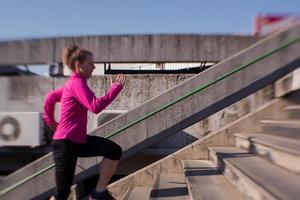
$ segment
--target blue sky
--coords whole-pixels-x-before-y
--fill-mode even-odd
[[[28,38],[43,38],[55,36],[91,35],[108,34],[139,34],[170,33],[223,34],[250,33],[253,31],[253,19],[256,14],[260,13],[273,13],[278,14],[285,13],[300,14],[300,0],[218,0],[210,0],[208,1],[200,0],[113,0],[40,0],[1,0],[0,25],[0,40]]]

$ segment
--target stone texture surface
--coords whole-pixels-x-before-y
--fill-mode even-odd
[[[41,64],[57,62],[61,62],[61,57],[63,48],[71,44],[75,44],[94,52],[96,62],[173,62],[182,62],[186,61],[190,62],[209,61],[218,62],[257,42],[261,38],[252,36],[209,35],[178,35],[114,35],[93,36],[71,37],[67,37],[40,39],[9,41],[4,41],[0,42],[0,64]]]

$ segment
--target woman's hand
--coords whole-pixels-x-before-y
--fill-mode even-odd
[[[115,81],[113,83],[112,77],[111,80],[111,85],[115,83],[119,84],[123,86],[125,83],[125,78],[123,74],[118,74],[118,75]]]

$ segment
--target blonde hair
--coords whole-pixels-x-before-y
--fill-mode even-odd
[[[93,55],[93,53],[85,49],[82,49],[75,45],[72,45],[64,49],[63,54],[63,62],[73,71],[75,71],[75,62],[78,61],[81,63],[83,63],[87,57],[88,56]]]

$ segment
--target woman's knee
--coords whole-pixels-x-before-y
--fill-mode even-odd
[[[123,150],[122,150],[121,146],[117,144],[116,151],[116,156],[118,159],[119,161],[122,155]]]
[[[121,146],[115,143],[114,147],[111,149],[111,156],[110,154],[109,159],[114,160],[120,160],[120,159],[122,155],[122,150]]]

